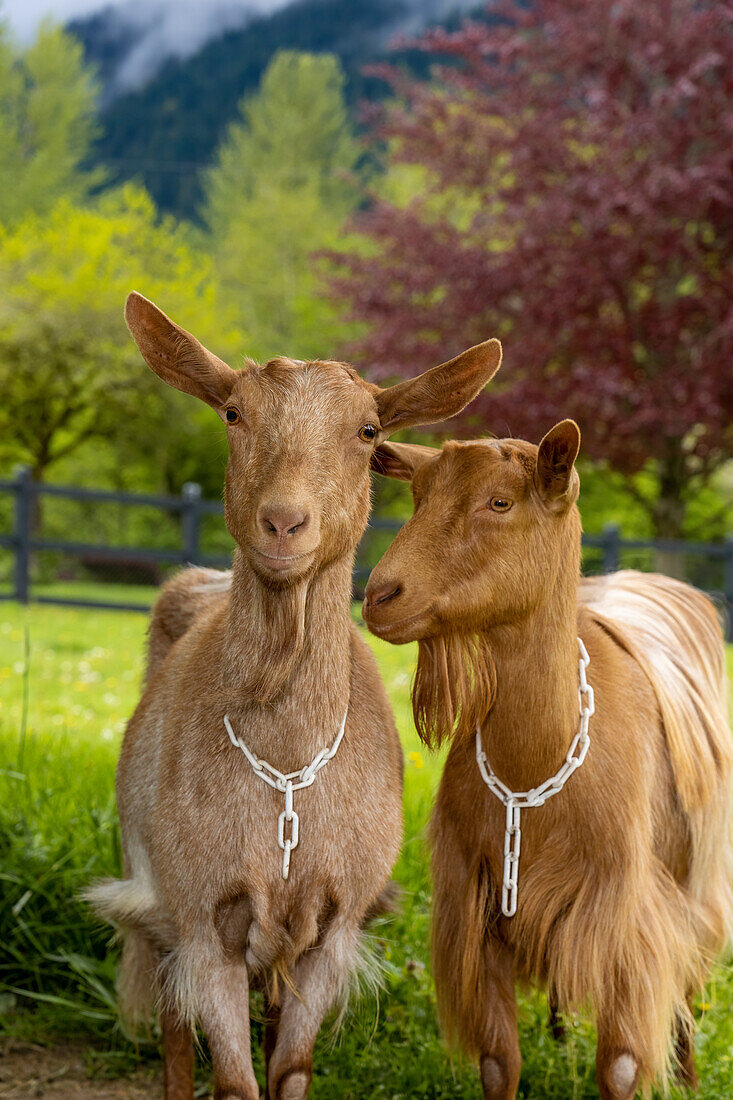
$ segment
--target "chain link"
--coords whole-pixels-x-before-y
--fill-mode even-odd
[[[515,916],[517,905],[519,864],[521,848],[521,810],[543,805],[548,799],[561,791],[568,779],[584,762],[590,745],[588,730],[590,718],[595,712],[594,692],[585,674],[591,660],[582,639],[577,638],[580,653],[578,698],[579,702],[580,726],[572,741],[563,764],[555,775],[530,791],[514,792],[495,775],[482,744],[480,723],[476,731],[476,757],[481,777],[489,789],[502,803],[506,808],[502,894],[502,912],[505,917]]]
[[[317,775],[336,754],[344,734],[348,710],[348,704],[342,722],[336,737],[330,748],[323,748],[308,765],[297,771],[286,773],[282,773],[267,762],[254,756],[245,743],[234,733],[228,715],[224,714],[224,724],[231,743],[242,751],[256,775],[273,788],[284,794],[285,807],[278,817],[277,836],[278,845],[283,852],[282,876],[286,881],[289,876],[291,853],[299,844],[300,819],[293,807],[293,793],[312,785]],[[286,837],[286,825],[291,826]]]

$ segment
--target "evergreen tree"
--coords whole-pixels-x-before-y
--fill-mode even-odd
[[[62,195],[74,200],[85,197],[93,185],[101,183],[102,173],[98,170],[88,172],[81,167],[88,154],[96,132],[95,109],[96,86],[91,71],[83,65],[81,48],[74,38],[50,24],[42,24],[34,42],[23,52],[16,51],[5,27],[0,22],[0,224],[15,224],[28,214],[46,214]]]
[[[283,353],[303,358],[329,355],[345,333],[332,302],[320,296],[319,262],[315,253],[343,242],[342,228],[359,195],[353,178],[359,152],[347,114],[343,94],[344,76],[336,57],[284,51],[277,54],[266,71],[258,93],[240,104],[241,121],[233,124],[205,181],[205,220],[210,228],[218,276],[239,310],[241,324],[252,339],[251,353],[262,358]]]

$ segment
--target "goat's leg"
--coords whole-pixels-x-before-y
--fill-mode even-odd
[[[270,1061],[274,1052],[277,1040],[280,1011],[279,1005],[270,1002],[266,996],[265,1001],[265,1026],[263,1040],[263,1049],[267,1079],[269,1080],[269,1069]]]
[[[432,960],[441,1022],[448,1035],[459,1040],[464,1049],[479,1060],[484,1100],[514,1100],[518,1086],[521,1066],[511,954],[503,944],[485,930],[485,914],[494,888],[487,867],[468,866],[463,847],[453,827],[437,813],[433,820],[433,927]]]
[[[480,1051],[480,1071],[484,1100],[514,1100],[518,1088],[521,1066],[517,1022],[517,1011],[510,956],[504,948],[490,940],[486,946],[484,954],[484,970],[479,987],[482,993],[481,1003],[474,1007],[464,1025],[464,1031],[472,1028],[474,1032],[473,1044]]]
[[[598,1040],[596,1058],[596,1074],[601,1100],[633,1100],[639,1081],[639,1059],[622,1038],[619,1030],[610,1019],[598,1018]]]
[[[210,958],[196,967],[198,1017],[207,1039],[211,1053],[214,1075],[214,1100],[259,1100],[259,1091],[252,1064],[250,1040],[249,984],[246,966],[241,960],[225,962],[218,958]]]
[[[694,1059],[694,1028],[692,1008],[692,995],[687,998],[690,1014],[689,1020],[681,1020],[678,1024],[675,1039],[675,1054],[677,1062],[675,1077],[680,1084],[696,1092],[699,1084]]]
[[[517,1010],[512,968],[512,958],[506,947],[489,936],[483,942],[475,981],[470,989],[464,986],[460,991],[456,990],[450,1010],[449,1028],[458,1034],[467,1050],[478,1054],[484,1100],[514,1100],[518,1088],[521,1066],[517,1020]],[[457,938],[453,950],[460,955],[461,943]],[[457,958],[456,967],[461,965]]]
[[[194,1100],[194,1058],[193,1037],[190,1027],[180,1021],[176,1015],[168,1009],[161,1012],[160,1019],[164,1051],[164,1080],[165,1100]]]
[[[562,1017],[559,1012],[557,995],[554,989],[550,989],[547,996],[548,1004],[548,1029],[556,1042],[564,1042],[566,1037],[565,1028]]]
[[[125,934],[119,984],[119,991],[124,1014],[130,1019],[147,1018],[152,1013],[154,993],[158,991],[154,976],[161,961],[160,955],[146,935],[138,931],[129,931]],[[164,1006],[159,1014],[163,1045],[164,1067],[164,1086],[165,1100],[194,1100],[194,1058],[193,1037],[191,1029],[170,1006]]]
[[[356,927],[331,925],[321,943],[301,958],[292,970],[293,989],[285,988],[282,995],[275,1047],[269,1060],[267,1097],[271,1100],[306,1100],[311,1083],[313,1049],[324,1016],[344,992],[355,960],[359,931]]]

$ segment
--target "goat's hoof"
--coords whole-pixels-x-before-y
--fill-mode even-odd
[[[492,1056],[486,1055],[481,1059],[480,1068],[481,1081],[485,1100],[504,1100],[507,1094],[507,1077],[504,1067],[500,1061]]]
[[[602,1078],[599,1082],[601,1089],[601,1096],[608,1100],[632,1100],[636,1090],[639,1072],[637,1061],[629,1051],[623,1051],[608,1061],[604,1070]]]
[[[282,1079],[277,1094],[277,1100],[305,1100],[310,1086],[310,1075],[300,1069],[291,1073]]]

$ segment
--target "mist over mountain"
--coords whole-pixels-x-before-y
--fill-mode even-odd
[[[475,0],[361,0],[357,5],[338,0],[251,0],[214,0],[208,5],[196,0],[130,0],[69,23],[69,28],[82,42],[87,60],[96,65],[102,86],[101,117],[103,132],[96,149],[96,159],[107,166],[113,179],[140,178],[163,210],[194,217],[201,197],[200,172],[210,161],[243,94],[255,89],[272,56],[281,48],[338,54],[347,76],[347,98],[353,107],[359,99],[377,97],[384,92],[380,82],[364,76],[364,66],[392,55],[389,46],[396,34],[413,34],[433,23],[456,26],[466,11],[483,17],[485,5],[476,6]],[[400,61],[419,71],[427,71],[428,59],[416,50],[398,54]]]
[[[152,79],[168,59],[185,60],[199,51],[207,42],[217,39],[227,32],[240,29],[262,14],[268,14],[286,5],[289,0],[209,0],[208,4],[197,0],[176,0],[175,4],[167,0],[125,0],[121,3],[111,3],[90,15],[73,19],[67,28],[83,41],[88,59],[97,64],[103,86],[103,102],[109,102],[119,94],[139,88]]]
[[[84,42],[88,57],[98,65],[103,84],[103,97],[106,102],[121,93],[139,88],[152,78],[170,58],[186,60],[208,43],[228,32],[242,29],[259,17],[264,19],[283,8],[293,6],[293,0],[144,0],[117,0],[101,6],[90,14],[80,14],[68,22],[67,27]],[[397,0],[385,14],[384,33],[415,33],[430,23],[438,22],[461,12],[476,8],[476,0]]]

